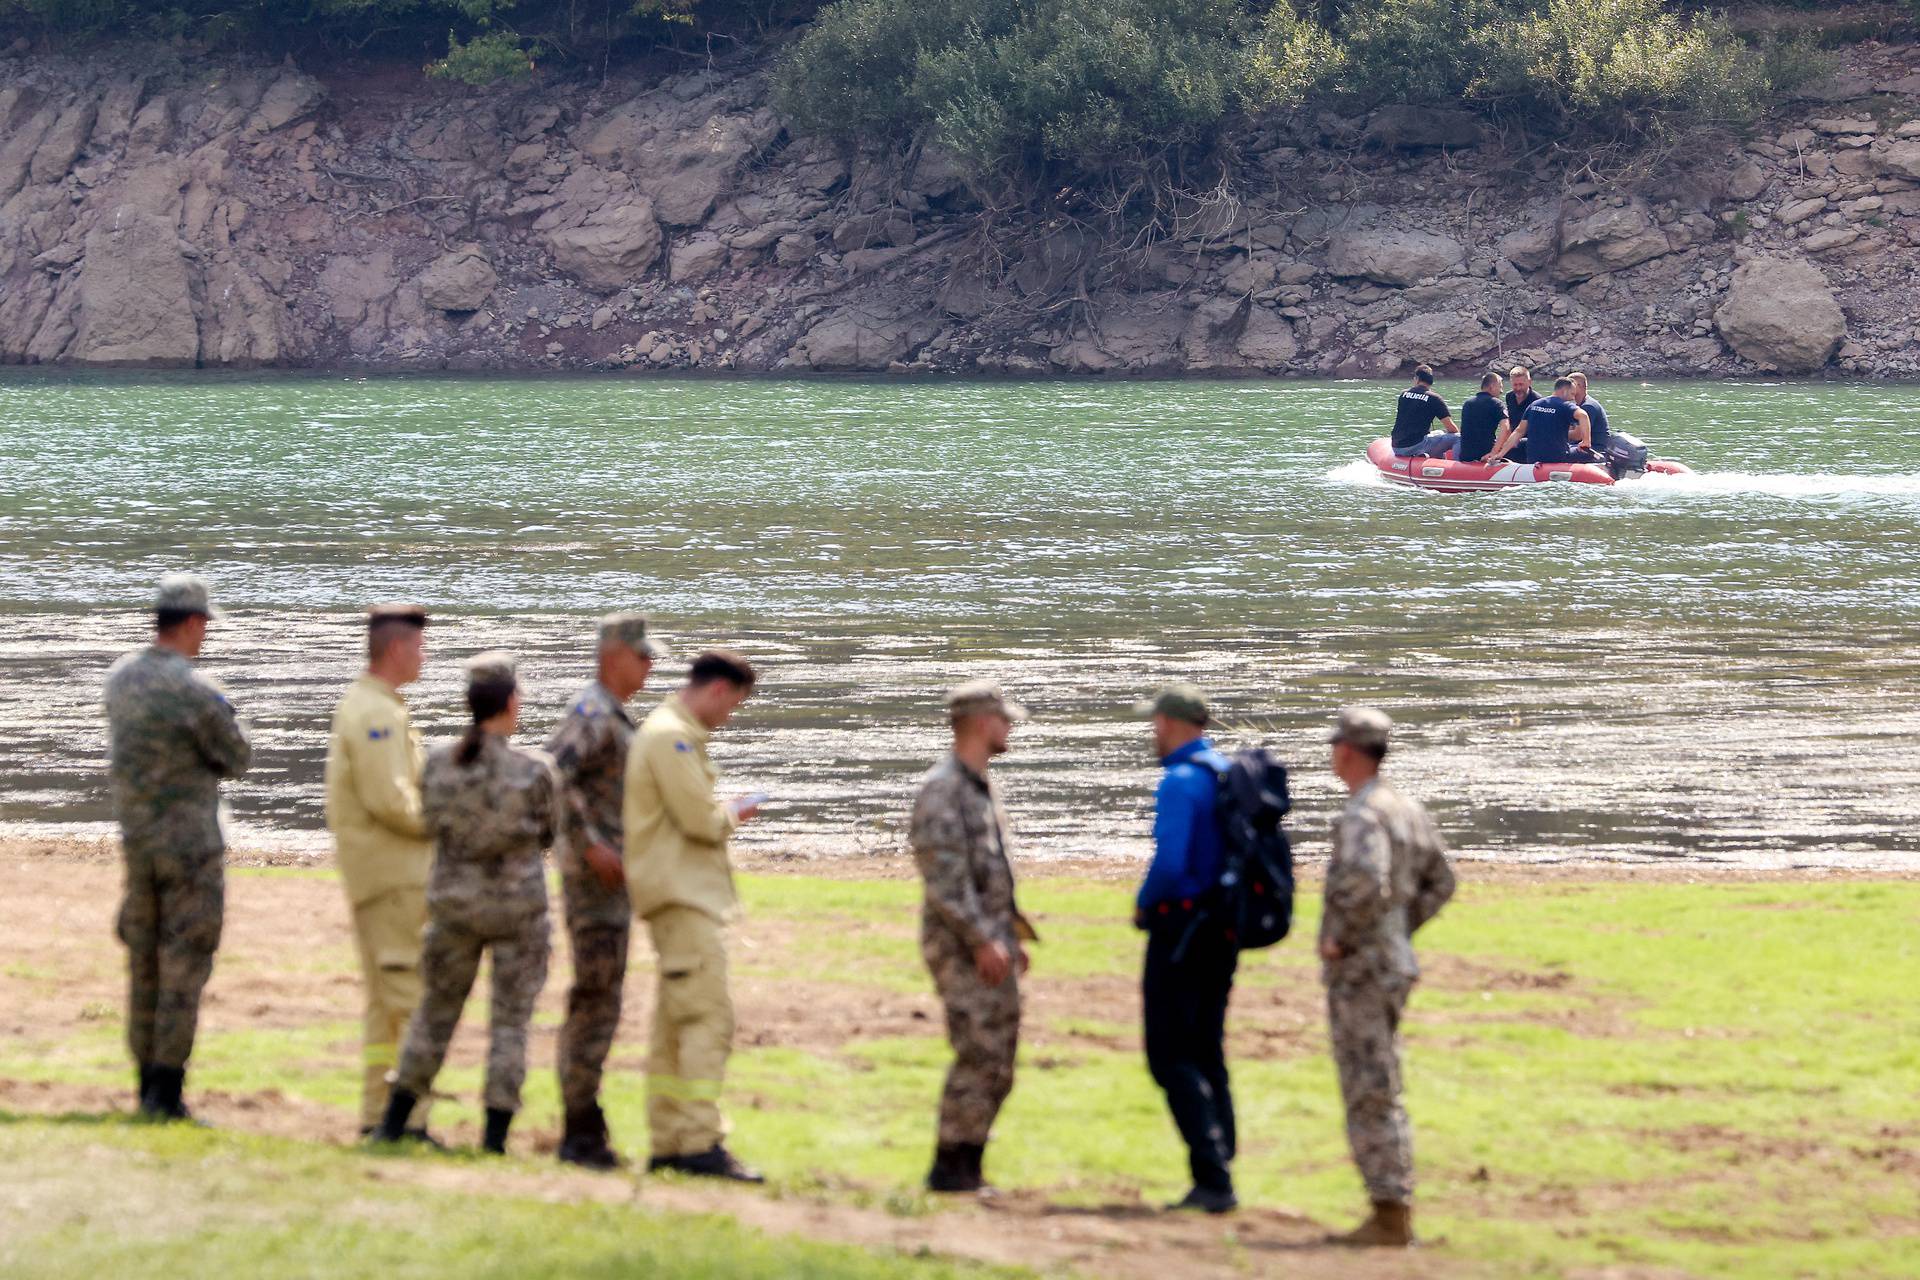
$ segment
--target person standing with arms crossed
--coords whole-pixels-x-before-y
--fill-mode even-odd
[[[647,922],[659,965],[648,1067],[648,1113],[651,1143],[649,1168],[756,1183],[765,1179],[736,1159],[723,1144],[727,1127],[718,1102],[736,1023],[729,990],[725,929],[738,910],[727,841],[734,829],[758,811],[753,797],[723,803],[716,798],[718,772],[708,756],[707,742],[754,690],[756,674],[745,658],[726,650],[709,650],[694,659],[685,684],[645,718],[629,751],[624,786],[624,867],[634,914]]]
[[[368,1136],[384,1117],[401,1040],[422,992],[419,968],[432,850],[422,812],[419,780],[425,753],[401,689],[419,679],[424,663],[427,610],[413,604],[384,604],[367,610],[367,667],[346,689],[334,711],[325,771],[325,813],[348,901],[364,987],[361,1135]],[[428,1141],[423,1104],[408,1136]]]
[[[219,783],[245,774],[252,758],[248,737],[221,689],[193,668],[214,612],[206,582],[188,573],[162,579],[154,601],[155,631],[151,645],[118,659],[107,676],[103,698],[110,734],[109,782],[122,839],[126,883],[115,930],[129,952],[128,1040],[139,1074],[139,1114],[154,1120],[191,1120],[181,1092],[195,1037],[200,1002],[220,940],[224,913],[224,842],[219,813]]]
[[[955,1056],[943,1086],[935,1157],[926,1185],[933,1192],[964,1193],[986,1190],[982,1161],[993,1123],[1013,1084],[1021,1007],[1019,981],[1030,963],[1023,943],[1037,937],[1015,903],[1008,818],[988,771],[991,759],[1008,751],[1010,729],[1027,715],[990,680],[955,687],[945,701],[953,735],[953,750],[925,776],[913,809],[908,840],[925,886],[920,947],[945,1011],[948,1037]]]
[[[528,1027],[548,969],[550,939],[543,853],[556,837],[561,803],[559,780],[546,754],[514,746],[509,739],[519,725],[520,699],[514,660],[503,652],[485,652],[467,660],[467,700],[472,720],[463,737],[430,753],[421,777],[422,812],[436,849],[427,890],[429,921],[421,958],[422,999],[411,1017],[385,1116],[373,1139],[384,1143],[402,1139],[417,1101],[429,1095],[486,951],[492,956],[489,1046],[484,1085],[485,1125],[482,1150],[501,1155],[520,1103],[526,1068]]]
[[[604,1065],[619,1024],[633,918],[622,865],[623,789],[629,747],[635,731],[625,703],[645,685],[654,663],[668,653],[648,632],[644,615],[620,612],[602,619],[598,634],[595,678],[575,700],[547,744],[564,788],[560,870],[574,973],[558,1043],[557,1068],[564,1110],[564,1128],[557,1158],[583,1167],[612,1170],[623,1163],[612,1147],[599,1097]]]
[[[1411,1204],[1414,1187],[1411,1133],[1402,1097],[1399,1025],[1419,971],[1410,936],[1436,914],[1454,893],[1455,881],[1442,838],[1422,805],[1394,789],[1378,776],[1388,749],[1392,721],[1382,712],[1368,707],[1343,708],[1330,738],[1332,770],[1350,792],[1350,800],[1333,822],[1333,849],[1326,873],[1319,947],[1327,993],[1330,1028],[1352,1152],[1372,1202],[1371,1216],[1355,1231],[1331,1237],[1332,1244],[1405,1247],[1414,1242]]]

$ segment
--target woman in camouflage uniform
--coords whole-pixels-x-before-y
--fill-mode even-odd
[[[436,845],[427,894],[429,921],[421,962],[424,994],[410,1022],[386,1116],[374,1137],[379,1142],[402,1139],[412,1107],[431,1089],[485,950],[493,953],[489,1051],[484,1094],[486,1108],[485,1151],[502,1154],[526,1073],[528,1024],[547,973],[550,930],[542,853],[555,839],[560,793],[551,760],[542,753],[513,746],[508,739],[517,726],[520,702],[512,657],[488,652],[469,660],[467,697],[474,721],[461,740],[431,752],[422,774],[422,805],[426,826]]]

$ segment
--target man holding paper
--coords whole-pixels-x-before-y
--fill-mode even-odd
[[[685,685],[645,718],[628,753],[623,802],[625,875],[634,913],[648,924],[659,967],[648,1066],[648,1110],[652,1156],[648,1168],[752,1182],[763,1180],[726,1150],[719,1098],[734,1031],[734,1017],[728,985],[725,926],[738,909],[727,842],[736,825],[753,817],[760,797],[717,800],[718,771],[708,757],[707,739],[753,691],[757,675],[744,657],[714,649],[694,659]]]

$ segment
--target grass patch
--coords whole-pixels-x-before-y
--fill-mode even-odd
[[[1420,939],[1427,971],[1407,1025],[1407,1079],[1421,1181],[1422,1228],[1446,1241],[1428,1255],[1475,1275],[1556,1277],[1611,1267],[1672,1268],[1703,1276],[1890,1276],[1919,1274],[1920,1018],[1910,988],[1920,964],[1920,883],[1475,882],[1469,868],[1461,897]],[[708,1220],[677,1226],[618,1207],[534,1204],[487,1193],[482,1215],[418,1189],[403,1213],[367,1186],[367,1160],[310,1144],[37,1121],[0,1125],[0,1164],[8,1182],[84,1177],[94,1210],[29,1213],[38,1192],[0,1199],[0,1272],[30,1276],[119,1270],[136,1255],[149,1268],[287,1276],[417,1268],[525,1275],[660,1271],[652,1233],[673,1235],[672,1275],[881,1274],[902,1260],[852,1252],[799,1253]],[[1053,878],[1023,885],[1023,902],[1041,927],[1019,1075],[988,1160],[995,1180],[1070,1207],[1154,1203],[1184,1190],[1185,1157],[1143,1064],[1130,1005],[1140,952],[1123,885]],[[863,1033],[837,1045],[756,1043],[746,1024],[727,1091],[738,1151],[772,1175],[776,1191],[869,1208],[907,1220],[942,1211],[917,1190],[933,1143],[934,1104],[947,1058],[935,1018],[923,1034]],[[1291,941],[1244,960],[1234,1011],[1241,1198],[1344,1223],[1363,1199],[1347,1154],[1310,946],[1318,904],[1307,896]],[[918,956],[916,883],[777,876],[742,877],[755,925],[780,941],[743,957],[740,978],[896,1002],[929,987]],[[345,1020],[206,1035],[195,1060],[194,1087],[237,1094],[273,1092],[334,1113],[347,1133],[358,1093],[356,1025]],[[60,1039],[0,1039],[0,1080],[124,1086],[127,1074],[117,1017]],[[644,1140],[643,1045],[622,1041],[604,1095],[614,1132],[631,1147]],[[440,1082],[464,1101],[436,1108],[436,1127],[477,1124],[478,1068],[455,1063]],[[551,1062],[535,1059],[521,1132],[558,1123]],[[138,1212],[146,1185],[182,1188],[200,1208],[181,1216]],[[567,980],[561,948],[542,1015],[549,1019]]]

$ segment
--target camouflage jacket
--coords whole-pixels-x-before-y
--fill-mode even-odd
[[[430,752],[422,775],[422,805],[427,828],[435,842],[435,857],[428,885],[428,904],[435,916],[479,924],[523,918],[546,910],[543,852],[555,840],[559,812],[559,783],[549,759],[542,753],[515,747],[498,735],[486,734],[477,757],[468,765],[456,763],[457,743],[446,744]]]
[[[1325,962],[1325,976],[1328,982],[1395,980],[1411,982],[1419,975],[1410,936],[1443,908],[1454,892],[1455,878],[1446,857],[1444,841],[1423,806],[1377,778],[1357,791],[1333,822],[1333,851],[1325,876],[1325,904],[1319,938],[1336,943],[1343,953],[1339,960]]]
[[[912,812],[909,842],[925,885],[923,928],[928,931],[949,930],[969,948],[993,941],[1011,947],[1017,939],[1034,936],[1016,906],[1007,815],[993,783],[950,754],[925,775]]]
[[[545,750],[552,757],[564,789],[562,823],[567,838],[562,844],[561,869],[567,889],[569,920],[584,912],[607,924],[623,924],[631,911],[625,889],[606,890],[584,862],[583,851],[589,843],[605,844],[619,854],[623,849],[623,809],[626,762],[635,727],[621,702],[596,680],[580,694],[552,735]]]
[[[218,782],[245,774],[252,759],[248,737],[223,693],[182,655],[155,644],[121,658],[110,668],[103,697],[110,731],[110,786],[125,843],[182,852],[219,854],[224,848],[218,809]]]

